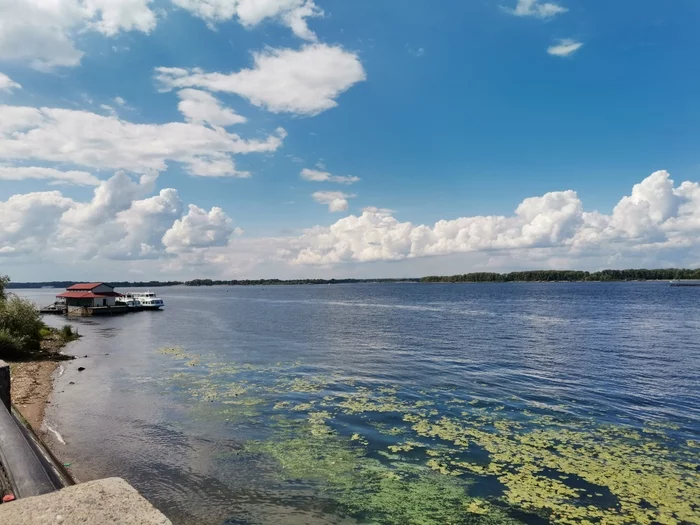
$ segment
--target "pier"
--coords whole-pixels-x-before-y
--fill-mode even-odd
[[[152,293],[148,292],[138,295],[138,301],[130,294],[123,295],[115,291],[113,286],[105,283],[94,282],[96,283],[80,283],[69,286],[66,291],[56,296],[57,302],[39,309],[40,313],[74,316],[108,316],[146,310],[158,310],[163,306],[163,302]]]

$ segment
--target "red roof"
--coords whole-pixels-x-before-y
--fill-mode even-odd
[[[121,297],[121,294],[116,292],[94,293],[90,291],[67,291],[63,293],[56,296],[56,297],[67,298],[94,298],[117,297]]]
[[[109,285],[104,284],[106,283],[102,283],[96,282],[98,283],[78,283],[71,286],[66,289],[69,290],[91,290],[101,285],[103,285],[110,286],[110,288],[114,288]]]

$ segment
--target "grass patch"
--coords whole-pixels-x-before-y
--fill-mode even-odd
[[[60,338],[66,343],[77,339],[81,336],[71,325],[65,324],[58,332]]]

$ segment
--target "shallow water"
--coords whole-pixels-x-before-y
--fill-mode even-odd
[[[662,283],[577,284],[417,284],[191,288],[181,287],[158,289],[166,304],[165,311],[72,321],[84,337],[68,349],[83,358],[64,365],[46,421],[63,439],[52,444],[80,480],[113,475],[126,478],[176,523],[585,523],[700,523],[700,343],[700,288],[672,288]],[[18,292],[42,304],[50,302],[55,290],[27,290]]]

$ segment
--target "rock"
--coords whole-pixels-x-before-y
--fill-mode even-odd
[[[72,381],[68,383],[70,384],[68,385],[73,385],[76,383]]]
[[[85,367],[79,367],[78,370],[80,372],[85,370]]]

